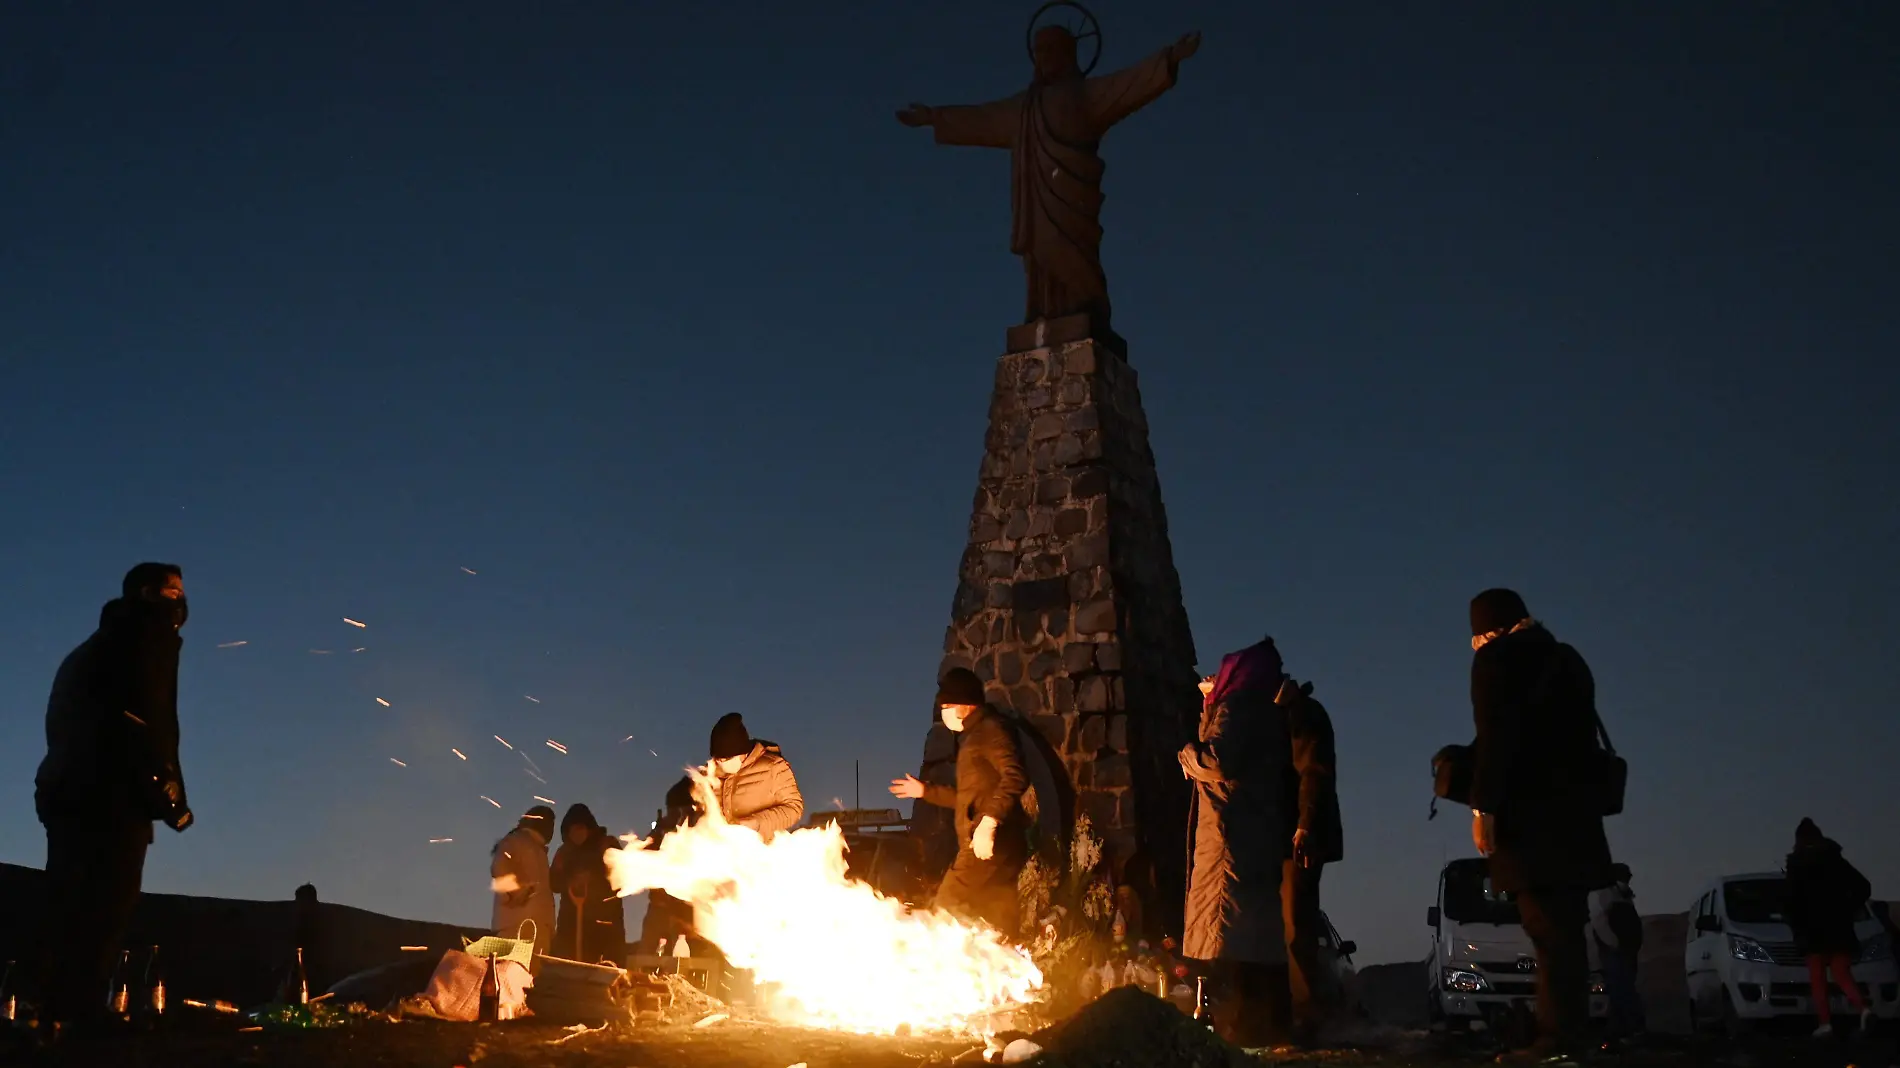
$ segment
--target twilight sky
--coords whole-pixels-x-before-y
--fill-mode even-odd
[[[138,559],[181,562],[193,602],[181,680],[185,773],[200,823],[183,837],[160,830],[148,890],[282,899],[310,879],[325,898],[410,917],[485,923],[487,848],[534,795],[588,803],[615,829],[643,826],[718,714],[736,710],[791,757],[813,808],[851,800],[853,759],[863,760],[866,802],[917,761],[981,449],[992,363],[1022,305],[1002,153],[938,147],[891,117],[905,102],[978,102],[1022,87],[1024,2],[797,4],[281,3],[9,5],[0,21],[0,544],[13,580],[0,634],[0,861],[44,861],[30,798],[51,674]],[[1777,867],[1801,815],[1813,816],[1889,896],[1900,895],[1896,799],[1900,344],[1900,10],[1872,4],[1103,4],[1109,70],[1198,28],[1206,42],[1175,90],[1108,136],[1105,264],[1145,400],[1201,664],[1270,631],[1336,717],[1348,860],[1326,875],[1327,910],[1368,961],[1421,957],[1436,868],[1469,850],[1467,818],[1425,823],[1430,753],[1469,736],[1467,598],[1506,583],[1594,665],[1604,715],[1633,765],[1630,810],[1611,829],[1646,909],[1682,909],[1708,875]]]

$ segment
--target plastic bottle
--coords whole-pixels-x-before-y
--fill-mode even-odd
[[[676,958],[688,958],[692,956],[687,938],[683,935],[677,938],[674,944],[672,956]]]
[[[490,1023],[499,1022],[499,989],[495,956],[488,956],[479,995],[477,1022]]]

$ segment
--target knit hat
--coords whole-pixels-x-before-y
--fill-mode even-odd
[[[728,713],[719,719],[712,730],[710,740],[710,756],[714,759],[726,759],[743,755],[751,749],[752,740],[740,713]]]
[[[1484,591],[1472,599],[1470,606],[1470,621],[1473,638],[1506,629],[1530,616],[1529,611],[1521,597],[1514,591],[1504,588],[1493,588]]]
[[[1818,844],[1824,840],[1824,835],[1816,823],[1810,818],[1803,818],[1798,825],[1795,834],[1795,841],[1797,846],[1806,846]]]
[[[970,670],[963,668],[953,668],[941,677],[936,698],[936,706],[955,705],[979,706],[985,703],[984,687],[980,679]]]

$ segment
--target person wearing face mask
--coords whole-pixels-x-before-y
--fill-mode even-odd
[[[892,781],[890,791],[897,797],[953,809],[959,849],[936,894],[935,906],[952,913],[984,921],[1011,938],[1018,932],[1018,875],[1027,860],[1027,817],[1020,804],[1028,783],[1017,738],[1011,726],[986,702],[982,683],[973,672],[959,667],[944,674],[936,699],[943,726],[958,735],[955,787],[924,783],[910,775]]]
[[[729,823],[750,828],[768,841],[778,832],[795,828],[804,811],[802,796],[791,766],[776,743],[752,739],[740,713],[728,713],[719,719],[711,732],[710,753],[720,810]]]
[[[141,563],[124,576],[121,596],[103,606],[98,629],[63,660],[53,683],[46,716],[47,753],[35,778],[35,807],[47,835],[43,1017],[63,1034],[93,1032],[108,1025],[104,994],[141,889],[143,867],[156,820],[181,833],[194,822],[180,770],[177,677],[182,640],[179,633],[189,614],[180,568],[171,564]]]

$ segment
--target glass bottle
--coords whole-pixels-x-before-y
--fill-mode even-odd
[[[9,982],[16,962],[8,960],[4,974],[0,974],[0,1027],[12,1027],[17,1021],[17,997]]]
[[[478,1007],[478,1022],[490,1023],[499,1022],[499,989],[495,957],[491,954],[487,959],[486,967],[480,989]]]
[[[121,959],[113,974],[107,997],[107,1010],[112,1015],[124,1020],[128,1013],[130,973],[129,950],[122,951]]]
[[[296,951],[294,971],[289,984],[289,995],[294,998],[294,1004],[305,1005],[309,1004],[309,985],[305,967],[303,947],[297,946]]]
[[[154,1022],[163,1018],[167,1010],[167,992],[159,946],[155,945],[151,947],[143,978],[141,1010],[143,1015]]]

